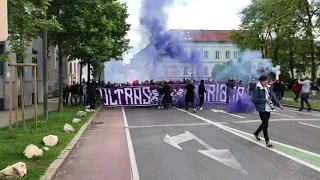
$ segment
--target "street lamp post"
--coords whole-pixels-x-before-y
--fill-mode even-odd
[[[202,80],[204,77],[204,65],[203,67],[204,63],[204,60],[203,55],[204,57],[203,46],[203,38],[204,30],[202,29],[200,29],[202,33],[202,49],[201,47],[202,51],[201,49],[202,53],[201,57],[202,59],[202,68],[201,66]]]

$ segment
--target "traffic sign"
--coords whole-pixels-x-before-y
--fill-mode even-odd
[[[0,41],[6,41],[8,37],[8,30],[7,9],[7,0],[0,0]]]

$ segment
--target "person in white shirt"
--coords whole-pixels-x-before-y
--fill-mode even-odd
[[[301,92],[301,102],[299,111],[303,111],[304,109],[304,101],[307,104],[308,108],[308,112],[311,111],[311,107],[309,102],[308,100],[310,96],[310,91],[311,81],[307,78],[309,77],[305,77],[302,81],[301,79],[303,78],[299,79],[301,78],[298,79],[298,83],[302,85]]]

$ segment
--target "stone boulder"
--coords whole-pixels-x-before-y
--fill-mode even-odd
[[[72,120],[72,123],[77,123],[81,121],[81,119],[75,118]]]
[[[42,156],[43,154],[43,150],[39,149],[36,145],[31,144],[29,145],[25,148],[25,149],[23,153],[24,153],[25,157],[27,157],[29,159],[33,158],[35,155],[35,157]]]
[[[78,117],[82,117],[86,116],[86,113],[83,111],[78,111],[77,114]]]
[[[22,162],[19,162],[14,164],[10,166],[9,166],[4,169],[0,171],[0,179],[17,179],[22,177],[26,175],[27,173],[27,169],[26,164]]]
[[[69,124],[65,124],[63,128],[63,131],[66,132],[73,132],[76,130]]]
[[[49,135],[43,138],[44,145],[45,144],[47,146],[52,147],[57,145],[58,141],[58,137],[54,135]]]

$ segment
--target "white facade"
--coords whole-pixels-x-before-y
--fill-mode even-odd
[[[140,74],[136,78],[140,80],[152,79],[159,80],[169,80],[195,78],[207,79],[212,77],[212,70],[215,65],[224,63],[230,61],[230,60],[239,58],[239,50],[229,39],[228,35],[228,31],[205,30],[205,34],[199,37],[194,34],[188,35],[188,39],[185,41],[181,41],[184,48],[185,54],[189,57],[191,56],[191,52],[197,52],[199,57],[197,63],[193,63],[185,62],[181,60],[168,58],[159,58],[156,51],[153,46],[149,45],[134,56],[131,62],[130,67],[134,70],[136,74]],[[189,37],[196,37],[194,39]]]
[[[211,73],[214,66],[218,64],[224,63],[237,58],[239,54],[239,50],[236,46],[229,42],[198,42],[194,43],[187,43],[184,45],[187,55],[190,56],[191,51],[199,51],[200,55],[200,62],[201,66],[199,70],[193,65],[189,63],[185,63],[182,61],[176,61],[169,58],[165,59],[164,64],[163,62],[163,67],[160,67],[163,72],[161,78],[164,79],[175,79],[188,78],[192,78],[192,76],[197,79],[198,78],[208,78],[212,77]]]

